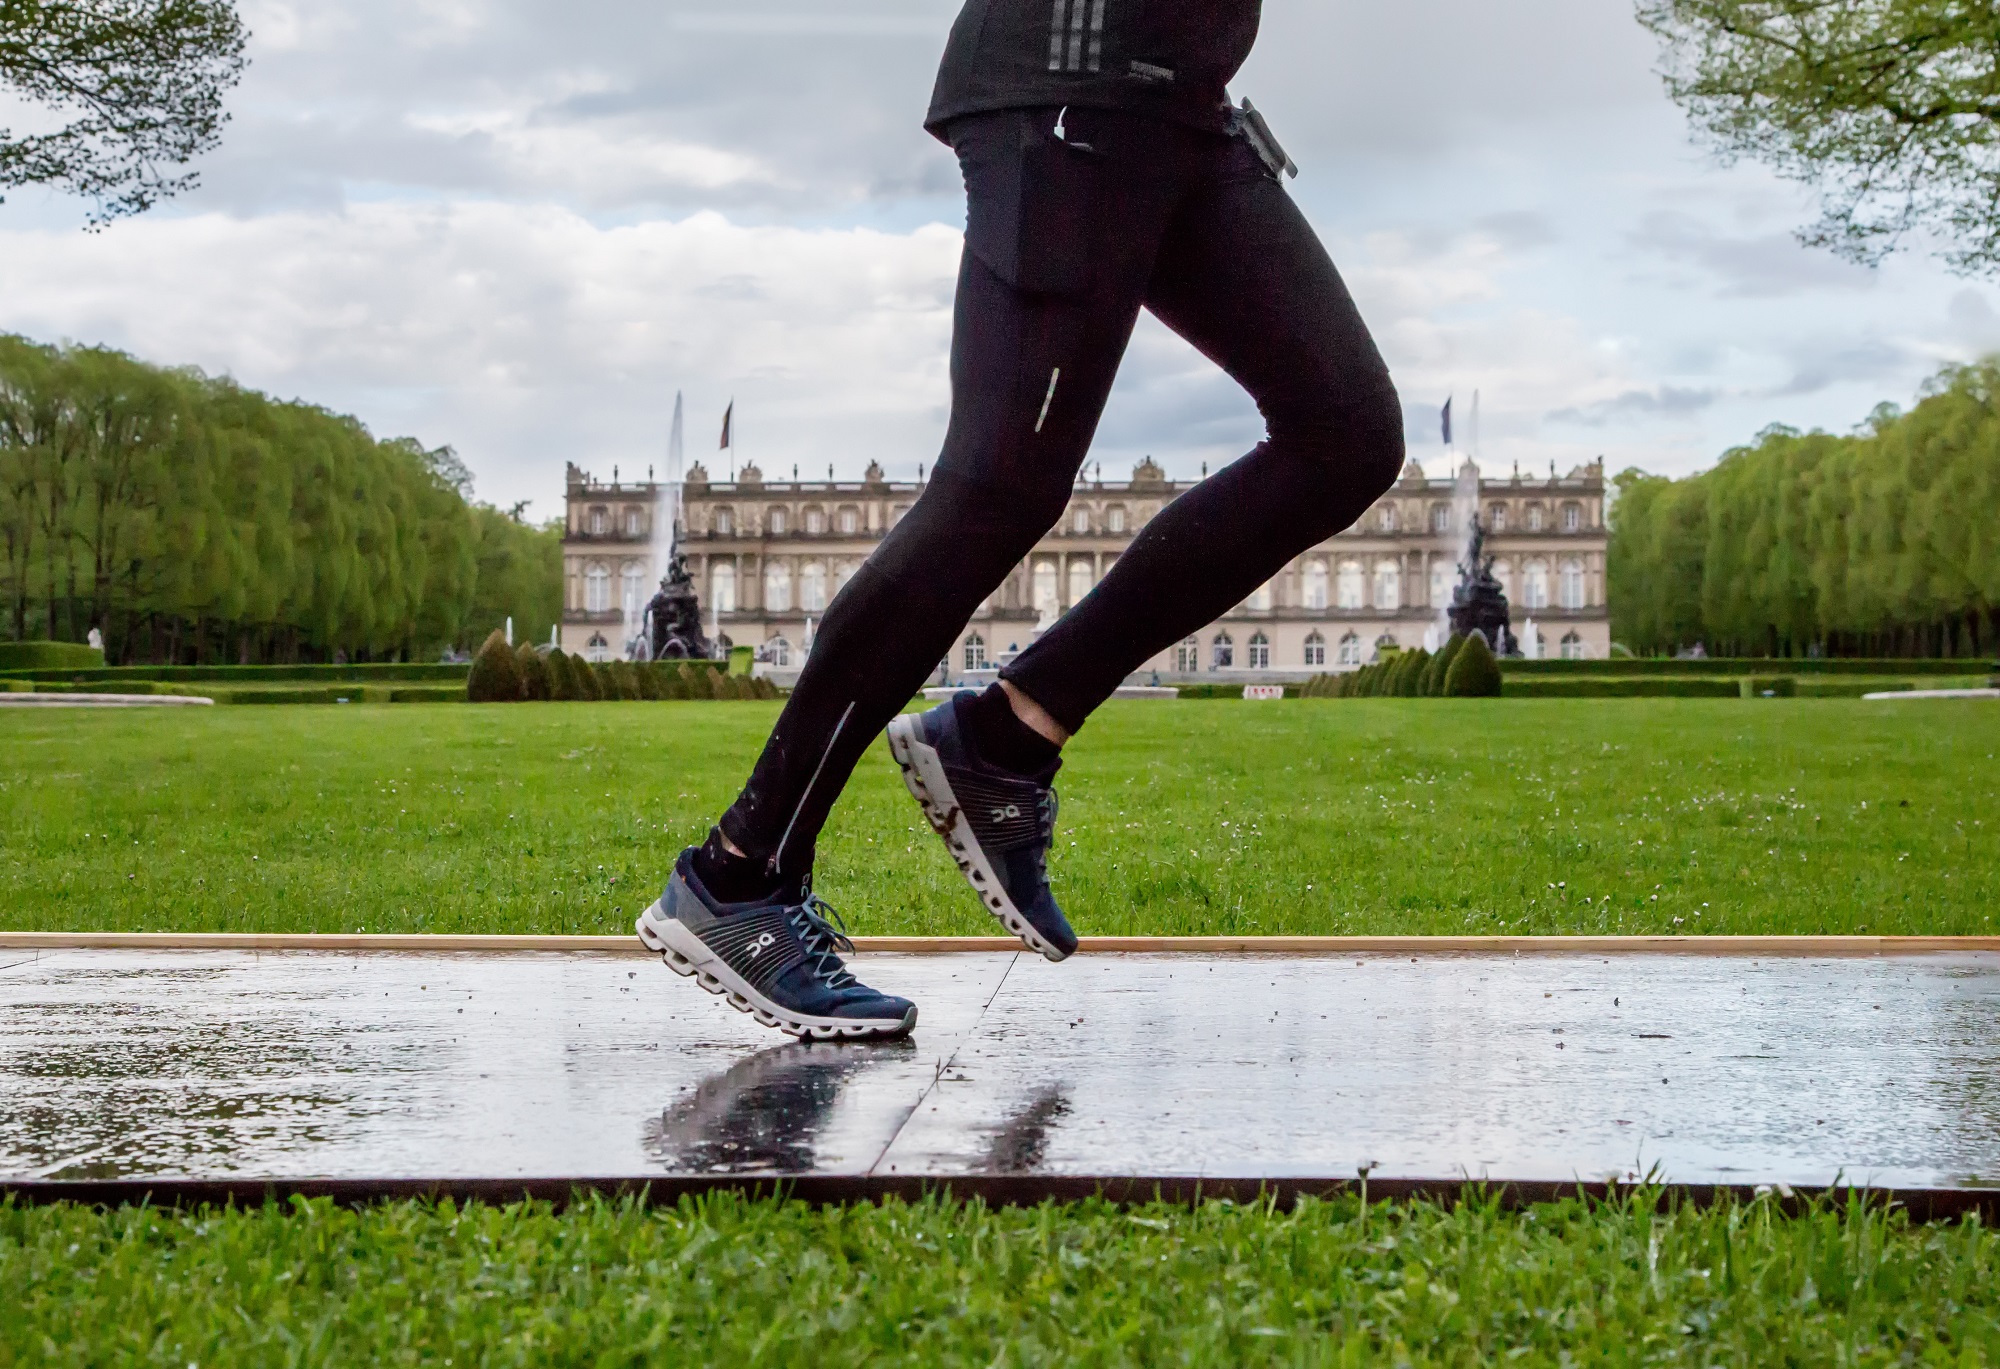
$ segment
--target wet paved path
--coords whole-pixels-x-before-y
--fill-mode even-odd
[[[124,1178],[483,1178],[734,1174],[1328,1176],[1558,1180],[1657,1175],[1679,1183],[1856,1182],[1915,1189],[2000,1183],[2000,953],[1975,952],[1849,957],[1634,954],[1083,955],[1062,966],[1004,952],[862,955],[866,980],[921,1003],[916,1039],[889,1046],[792,1045],[644,958],[616,954],[0,950],[0,1180]]]

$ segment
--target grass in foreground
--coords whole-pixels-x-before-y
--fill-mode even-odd
[[[2000,825],[2000,709],[1985,703],[1658,700],[1112,703],[1075,742],[1065,769],[1056,883],[1084,933],[1994,933],[2000,894],[1992,841]],[[623,933],[661,885],[672,859],[731,799],[775,715],[775,704],[571,704],[0,714],[0,929]],[[819,886],[863,933],[964,934],[991,931],[877,747],[866,758],[820,847]]]
[[[1002,1211],[933,1202],[826,1210],[721,1197],[657,1211],[592,1201],[559,1216],[544,1208],[396,1204],[349,1212],[323,1203],[198,1213],[0,1206],[0,1363],[227,1365],[796,1363],[961,1365],[1223,1363],[1989,1364],[2000,1360],[2000,1237],[1974,1223],[1916,1228],[1896,1214],[1827,1208],[1785,1218],[1768,1202],[1668,1212],[1643,1193],[1612,1206],[1569,1201],[1510,1214],[1480,1199],[1452,1208],[1310,1201],[1291,1214],[1227,1205],[1123,1211],[1099,1204]]]

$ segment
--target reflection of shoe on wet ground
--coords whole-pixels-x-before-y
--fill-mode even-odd
[[[711,897],[694,871],[691,849],[682,853],[662,897],[639,917],[635,931],[646,948],[659,952],[668,968],[763,1023],[804,1039],[890,1039],[908,1035],[918,1018],[915,1003],[870,989],[848,970],[840,957],[853,945],[835,925],[832,910],[808,890],[747,903],[724,904]]]
[[[642,1142],[649,1156],[674,1173],[810,1173],[817,1167],[819,1143],[831,1112],[847,1084],[876,1065],[903,1062],[915,1054],[915,1047],[905,1041],[887,1044],[792,1044],[758,1052],[705,1080],[645,1125]]]

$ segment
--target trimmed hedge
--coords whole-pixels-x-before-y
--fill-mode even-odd
[[[9,677],[41,681],[145,680],[237,684],[297,682],[342,682],[407,681],[412,682],[463,681],[468,671],[466,664],[436,663],[373,663],[345,665],[168,666],[148,665],[83,669],[4,670]]]
[[[466,679],[466,697],[470,702],[479,703],[515,702],[522,698],[522,686],[514,650],[507,642],[503,633],[496,628],[489,636],[476,654]]]
[[[1992,662],[1973,658],[1953,659],[1877,659],[1849,658],[1790,659],[1774,658],[1719,658],[1695,659],[1626,657],[1607,660],[1509,659],[1503,662],[1503,671],[1510,676],[1634,675],[1639,676],[1700,675],[1739,677],[1756,674],[1917,676],[1982,674],[1995,668]]]
[[[101,650],[83,644],[49,641],[0,642],[0,670],[9,671],[91,669],[104,667],[104,658]]]
[[[1462,647],[1455,655],[1445,675],[1442,692],[1448,697],[1496,697],[1502,694],[1503,685],[1501,671],[1482,633],[1469,631]]]
[[[529,701],[545,701],[551,698],[551,675],[546,660],[533,645],[524,642],[515,652],[517,673],[521,683],[522,698]]]

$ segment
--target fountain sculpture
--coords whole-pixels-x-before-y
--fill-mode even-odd
[[[1518,648],[1510,628],[1510,609],[1504,592],[1492,571],[1494,557],[1482,555],[1486,531],[1475,512],[1469,518],[1470,536],[1466,559],[1459,564],[1460,580],[1454,591],[1448,614],[1453,634],[1482,633],[1497,657],[1518,655]]]
[[[676,659],[710,659],[715,655],[714,646],[702,633],[700,609],[694,585],[683,554],[671,553],[667,574],[660,580],[660,589],[645,608],[645,631],[642,639],[653,660]]]

